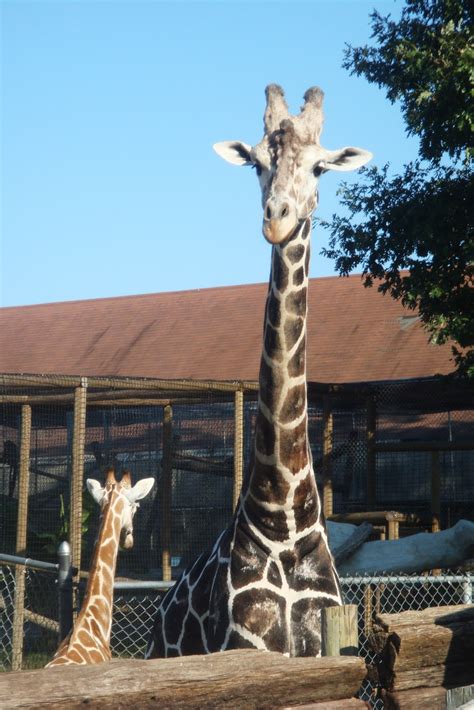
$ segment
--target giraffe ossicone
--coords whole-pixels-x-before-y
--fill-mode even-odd
[[[46,667],[70,664],[92,664],[111,660],[110,641],[112,619],[114,578],[119,547],[130,549],[133,545],[133,518],[141,500],[152,490],[155,478],[148,478],[138,481],[132,488],[130,472],[125,471],[120,482],[116,480],[114,469],[110,468],[107,472],[105,487],[93,479],[87,479],[86,484],[89,492],[97,503],[101,506],[101,520],[97,539],[95,544],[88,581],[83,603],[73,628],[69,634],[61,643],[53,658]]]
[[[274,84],[266,88],[267,103],[264,118],[264,138],[254,147],[240,141],[226,141],[213,145],[217,153],[230,163],[255,167],[262,191],[263,235],[272,245],[271,274],[265,309],[263,345],[259,377],[259,393],[252,462],[245,476],[239,502],[231,523],[218,538],[210,552],[201,555],[168,592],[159,607],[146,654],[146,658],[206,653],[245,647],[276,651],[292,656],[312,656],[320,654],[320,608],[341,603],[340,586],[328,543],[326,527],[314,474],[308,430],[306,366],[307,293],[309,274],[311,216],[317,205],[319,177],[328,170],[353,170],[362,166],[373,156],[367,151],[352,146],[330,151],[320,146],[323,92],[315,86],[306,92],[300,115],[290,116],[282,89]]]

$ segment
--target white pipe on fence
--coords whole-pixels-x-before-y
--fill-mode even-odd
[[[45,562],[37,560],[1,553],[0,556],[0,563],[4,562],[8,564],[21,565],[32,568],[39,569],[52,572],[57,572],[59,568],[59,564]]]

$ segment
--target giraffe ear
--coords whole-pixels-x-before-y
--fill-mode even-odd
[[[254,161],[252,160],[251,153],[252,147],[245,143],[238,141],[224,141],[213,144],[213,148],[218,155],[228,162],[237,165],[253,165]]]
[[[91,479],[86,479],[86,485],[89,492],[95,501],[100,505],[102,502],[105,492],[105,488],[102,487],[98,480]]]
[[[133,503],[137,501],[146,497],[153,487],[155,480],[154,478],[148,478],[138,481],[131,489],[127,490],[125,494],[130,503]]]
[[[325,170],[346,171],[356,170],[366,164],[373,157],[372,153],[363,149],[355,147],[346,147],[335,151],[328,151],[326,158],[318,165]]]

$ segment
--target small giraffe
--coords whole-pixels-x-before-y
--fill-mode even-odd
[[[359,168],[373,156],[360,148],[345,148],[331,152],[321,147],[319,139],[322,127],[322,91],[317,88],[308,89],[300,115],[290,116],[282,89],[273,84],[266,89],[267,104],[264,119],[264,139],[255,147],[236,141],[217,143],[213,149],[231,164],[254,166],[261,186],[263,209],[263,235],[272,245],[271,274],[266,304],[253,459],[246,475],[235,515],[208,554],[201,555],[166,595],[158,611],[146,654],[146,658],[208,653],[229,649],[252,648],[281,652],[290,656],[314,656],[320,654],[320,608],[341,603],[339,582],[328,544],[325,522],[316,485],[308,436],[306,365],[306,327],[311,221],[317,202],[319,176],[328,170],[349,170]]]
[[[145,497],[150,491],[155,483],[153,478],[142,479],[132,487],[130,473],[125,471],[120,482],[116,481],[114,469],[110,468],[107,472],[105,488],[97,480],[89,479],[85,482],[89,491],[102,510],[100,528],[94,550],[90,573],[83,603],[73,629],[61,643],[55,655],[46,667],[68,664],[93,664],[111,660],[110,642],[112,615],[114,578],[119,545],[125,549],[133,548],[133,517],[139,505],[137,501]]]

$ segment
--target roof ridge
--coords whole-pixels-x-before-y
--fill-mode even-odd
[[[0,311],[26,309],[43,307],[55,307],[63,305],[69,305],[112,301],[131,300],[135,300],[153,297],[163,297],[174,296],[182,294],[216,291],[226,291],[262,287],[267,287],[268,281],[218,286],[213,286],[189,289],[151,292],[139,294],[129,294],[113,296],[56,301],[17,305],[5,306],[0,306]],[[308,279],[312,282],[327,280],[362,278],[362,274],[350,274],[346,276],[334,275],[314,277]]]

